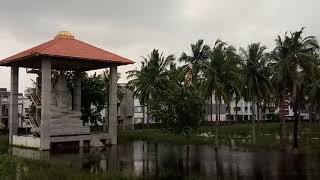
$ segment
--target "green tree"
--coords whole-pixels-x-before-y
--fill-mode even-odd
[[[180,62],[183,62],[187,64],[183,66],[184,72],[191,72],[191,76],[192,78],[191,83],[195,89],[198,89],[199,82],[198,81],[199,74],[201,71],[201,63],[207,60],[209,56],[210,52],[210,48],[208,45],[204,45],[203,42],[203,40],[199,40],[195,43],[197,44],[191,44],[191,49],[192,55],[187,55],[186,53],[182,53],[181,57],[179,59]]]
[[[307,76],[312,77],[317,56],[316,53],[319,48],[318,42],[315,36],[308,36],[303,39],[302,35],[304,28],[300,30],[289,34],[285,34],[283,39],[279,38],[277,40],[277,45],[276,49],[286,52],[285,56],[281,57],[278,63],[282,63],[287,70],[288,74],[283,74],[287,76],[282,78],[288,78],[291,82],[291,86],[289,86],[290,94],[290,100],[293,107],[294,115],[294,138],[293,145],[294,149],[298,149],[298,120],[300,115],[297,113],[300,111],[301,103],[297,100],[303,98],[297,95],[301,95],[302,89],[302,83]]]
[[[158,50],[154,49],[148,57],[143,59],[142,65],[140,70],[136,70],[128,71],[128,78],[131,79],[128,83],[129,87],[131,87],[134,91],[134,95],[138,98],[140,102],[143,106],[150,104],[151,99],[157,99],[157,97],[161,95],[162,91],[163,91],[168,87],[169,83],[169,74],[168,67],[175,59],[173,55],[170,55],[166,57],[161,52],[160,54]],[[149,126],[149,119],[148,117],[147,122]],[[147,110],[149,110],[148,108],[147,106]],[[144,116],[143,121],[144,123]],[[144,106],[143,108],[144,111]]]
[[[85,122],[89,122],[96,124],[103,121],[102,120],[100,113],[106,106],[107,94],[107,86],[101,74],[94,73],[91,77],[87,74],[83,74],[82,78],[81,79],[81,90],[82,88],[81,97],[81,102],[82,120]]]
[[[157,122],[161,124],[161,126],[164,130],[172,132],[178,134],[182,134],[188,136],[190,131],[194,130],[198,127],[203,118],[202,113],[202,107],[203,101],[199,94],[195,91],[193,87],[177,86],[173,89],[167,89],[162,92],[162,97],[150,103],[150,114],[153,119]]]
[[[251,119],[253,123],[256,121],[256,112],[258,115],[258,120],[260,117],[260,107],[262,99],[265,95],[270,93],[270,81],[269,83],[270,71],[268,67],[267,68],[267,63],[268,59],[265,52],[266,48],[265,46],[261,46],[260,43],[253,43],[248,46],[246,50],[242,48],[240,48],[243,60],[242,63],[242,67],[243,83],[241,89],[244,98],[252,102],[252,117]],[[257,105],[257,111],[256,107]]]
[[[271,79],[271,83],[273,91],[272,92],[273,103],[277,106],[279,107],[280,113],[280,137],[281,145],[286,145],[286,141],[287,139],[286,135],[285,120],[285,108],[287,101],[289,98],[290,91],[291,91],[289,87],[292,86],[292,82],[290,78],[290,70],[287,65],[288,65],[288,63],[286,57],[288,56],[289,52],[283,43],[283,42],[280,36],[278,36],[276,40],[275,39],[276,45],[275,49],[270,53],[271,62],[270,65],[272,72]]]

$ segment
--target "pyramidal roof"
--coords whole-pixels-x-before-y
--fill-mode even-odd
[[[79,60],[88,62],[92,63],[97,62],[101,64],[103,62],[110,64],[123,65],[129,64],[133,64],[134,62],[126,58],[110,52],[83,42],[74,38],[72,34],[66,31],[61,31],[53,39],[49,41],[14,55],[4,59],[0,61],[0,66],[10,66],[14,64],[14,63],[19,64],[19,61],[26,61],[22,64],[26,64],[28,60],[34,59],[34,57],[45,56],[57,58],[61,58],[66,59],[70,61],[75,60]]]

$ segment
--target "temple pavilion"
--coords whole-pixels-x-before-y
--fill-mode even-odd
[[[96,47],[76,39],[70,32],[62,31],[49,41],[9,57],[0,61],[0,66],[6,66],[11,68],[9,116],[9,141],[10,145],[22,146],[42,150],[49,150],[53,143],[70,142],[78,142],[80,147],[85,143],[104,141],[110,142],[112,144],[117,144],[117,67],[122,65],[133,64],[134,62],[126,58]],[[81,119],[81,84],[80,73],[84,71],[95,70],[109,68],[111,81],[109,91],[109,119],[106,124],[106,132],[95,134],[90,133],[90,128],[83,126]],[[40,78],[37,87],[34,92],[30,94],[30,98],[35,106],[37,114],[29,116],[33,129],[39,135],[22,135],[18,133],[18,94],[19,68],[26,68],[39,73]],[[73,71],[75,75],[74,86],[74,92],[69,93],[66,87],[66,80],[63,75],[59,75],[56,82],[52,81],[52,70],[65,71]],[[71,98],[70,93],[73,93]]]

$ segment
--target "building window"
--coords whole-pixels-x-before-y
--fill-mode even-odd
[[[245,114],[246,113],[248,112],[248,107],[244,107]]]
[[[143,109],[143,107],[141,106],[135,106],[134,108],[134,112],[137,113],[142,113]]]

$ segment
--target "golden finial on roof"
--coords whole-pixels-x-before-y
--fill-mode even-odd
[[[61,31],[54,37],[57,38],[61,38],[59,37],[64,38],[74,38],[74,35],[68,31]]]

